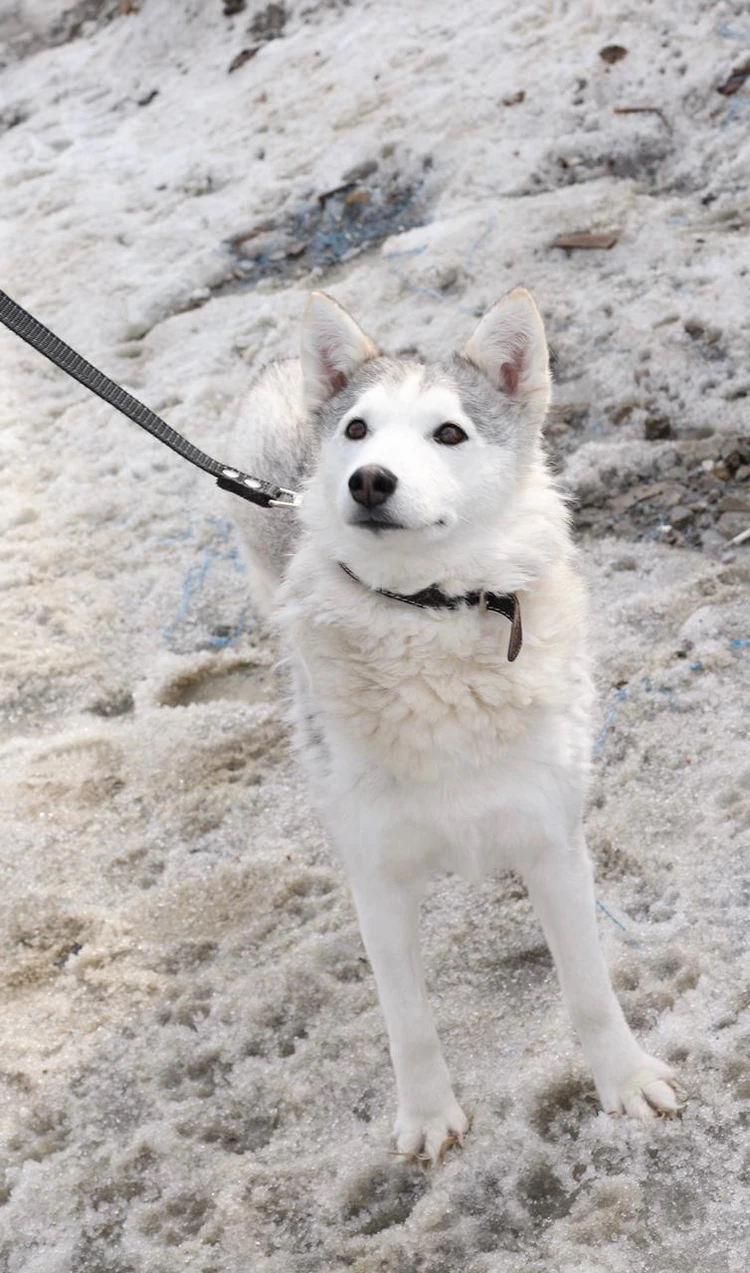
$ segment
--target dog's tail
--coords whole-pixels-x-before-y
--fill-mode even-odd
[[[250,390],[237,424],[230,461],[287,489],[298,491],[309,470],[313,459],[313,435],[303,403],[301,370],[297,359],[272,363],[266,367]],[[243,558],[247,567],[250,598],[261,617],[267,618],[273,608],[275,594],[299,535],[297,512],[284,509],[262,509],[227,495],[229,511],[239,531]]]

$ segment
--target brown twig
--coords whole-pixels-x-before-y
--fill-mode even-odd
[[[548,245],[552,248],[575,249],[609,249],[617,243],[621,233],[618,228],[610,232],[577,231],[560,234]]]
[[[627,107],[615,107],[613,112],[617,115],[644,114],[654,114],[658,116],[666,128],[669,132],[673,131],[672,126],[661,108],[649,106],[637,106]]]
[[[240,68],[253,58],[259,52],[261,45],[257,45],[242,49],[234,58],[228,68],[228,73],[232,73]]]

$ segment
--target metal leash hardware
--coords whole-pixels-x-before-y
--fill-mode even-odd
[[[123,389],[86,360],[8,296],[0,289],[0,321],[19,337],[85,387],[188,461],[214,477],[220,487],[264,508],[298,508],[301,502],[300,494],[245,473],[206,454],[183,437],[150,409]]]

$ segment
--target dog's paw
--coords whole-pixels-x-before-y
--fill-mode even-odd
[[[469,1120],[451,1094],[442,1107],[428,1114],[421,1113],[413,1114],[404,1108],[399,1110],[394,1131],[398,1154],[427,1167],[442,1163],[447,1150],[456,1145],[461,1145],[463,1137],[469,1126]]]
[[[596,1080],[603,1107],[609,1113],[624,1113],[639,1120],[646,1121],[659,1117],[669,1117],[677,1114],[684,1102],[680,1097],[680,1090],[675,1072],[667,1065],[643,1051],[626,1070],[612,1077],[597,1076]]]

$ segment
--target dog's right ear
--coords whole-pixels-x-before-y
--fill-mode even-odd
[[[341,305],[322,292],[315,292],[310,295],[303,322],[301,341],[301,361],[306,406],[312,409],[319,406],[334,394],[345,387],[351,375],[362,363],[378,355],[378,349]]]

